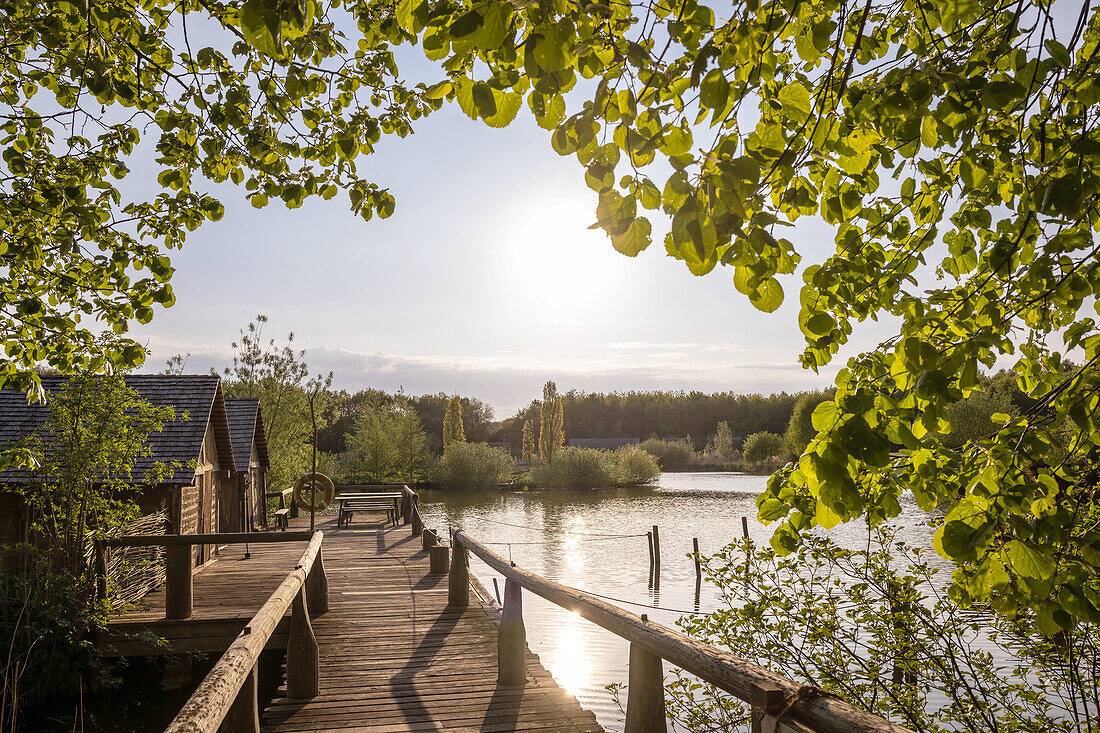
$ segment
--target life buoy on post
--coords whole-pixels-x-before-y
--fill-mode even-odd
[[[311,507],[310,498],[303,495],[303,490],[308,484],[314,492],[318,486],[324,488],[324,496],[312,506],[318,512],[322,511],[334,500],[334,483],[330,478],[321,473],[308,473],[303,475],[296,481],[293,491],[294,500],[300,510],[310,511]]]

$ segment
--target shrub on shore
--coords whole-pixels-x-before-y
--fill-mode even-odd
[[[650,438],[640,444],[640,448],[656,458],[661,470],[672,470],[682,468],[686,466],[693,453],[691,446],[684,442],[663,440],[656,438]]]
[[[636,446],[627,446],[613,452],[577,447],[563,447],[556,452],[552,461],[534,468],[531,473],[536,486],[549,488],[570,489],[589,489],[643,484],[654,479],[661,472],[656,460],[650,453]]]
[[[435,466],[435,480],[448,488],[459,489],[473,489],[494,488],[499,484],[509,480],[515,470],[515,462],[511,456],[504,451],[484,443],[469,443],[453,442]]]

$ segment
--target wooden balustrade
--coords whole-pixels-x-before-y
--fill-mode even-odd
[[[112,547],[137,547],[160,546],[165,547],[165,619],[187,619],[193,615],[193,581],[192,546],[197,545],[248,543],[265,543],[312,540],[314,534],[307,531],[290,532],[244,532],[197,534],[125,535],[101,540],[95,547],[96,556],[97,590],[102,594],[106,594],[106,551]]]
[[[309,698],[319,694],[319,665],[318,648],[309,617],[310,608],[316,613],[327,607],[327,585],[322,557],[323,532],[315,532],[300,561],[245,627],[194,692],[167,729],[165,733],[259,733],[259,723],[256,665],[258,658],[287,609],[291,608],[291,621],[286,660],[287,692],[290,698]]]
[[[469,579],[466,552],[471,552],[506,578],[505,600],[500,634],[498,675],[501,684],[522,684],[523,657],[521,587],[530,591],[630,641],[630,665],[626,733],[666,730],[662,664],[664,659],[753,706],[754,720],[769,721],[771,725],[754,726],[754,731],[834,733],[910,733],[907,729],[829,695],[820,695],[751,662],[611,604],[586,592],[551,581],[514,564],[460,530],[453,536],[449,604],[462,607],[469,604]]]

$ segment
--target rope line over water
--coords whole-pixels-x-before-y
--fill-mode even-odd
[[[647,533],[633,534],[608,534],[585,532],[577,532],[566,530],[562,532],[574,536],[611,539],[624,538],[646,537]],[[463,519],[490,523],[542,533],[548,530],[544,527],[542,528],[490,519],[481,517],[472,516]]]

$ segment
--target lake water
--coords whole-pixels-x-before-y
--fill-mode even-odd
[[[768,477],[726,473],[664,473],[654,486],[628,489],[584,491],[421,492],[420,506],[427,526],[439,530],[462,529],[522,567],[566,585],[599,594],[636,613],[646,613],[655,621],[672,627],[683,613],[714,610],[720,603],[717,589],[704,583],[697,599],[694,564],[690,556],[693,538],[698,538],[702,555],[711,554],[742,535],[742,516],[747,518],[750,538],[765,542],[772,530],[756,521],[756,498],[764,489]],[[622,731],[625,719],[605,686],[627,682],[628,642],[531,593],[524,593],[524,617],[528,643],[560,685],[580,700],[608,730]],[[925,515],[910,500],[904,503],[899,538],[915,546],[931,546]],[[648,542],[645,533],[655,524],[659,526],[662,560],[659,587],[650,583]],[[866,545],[866,526],[854,523],[835,528],[830,534],[838,543],[855,548]],[[491,593],[495,576],[503,594],[503,579],[471,554],[471,570]]]

